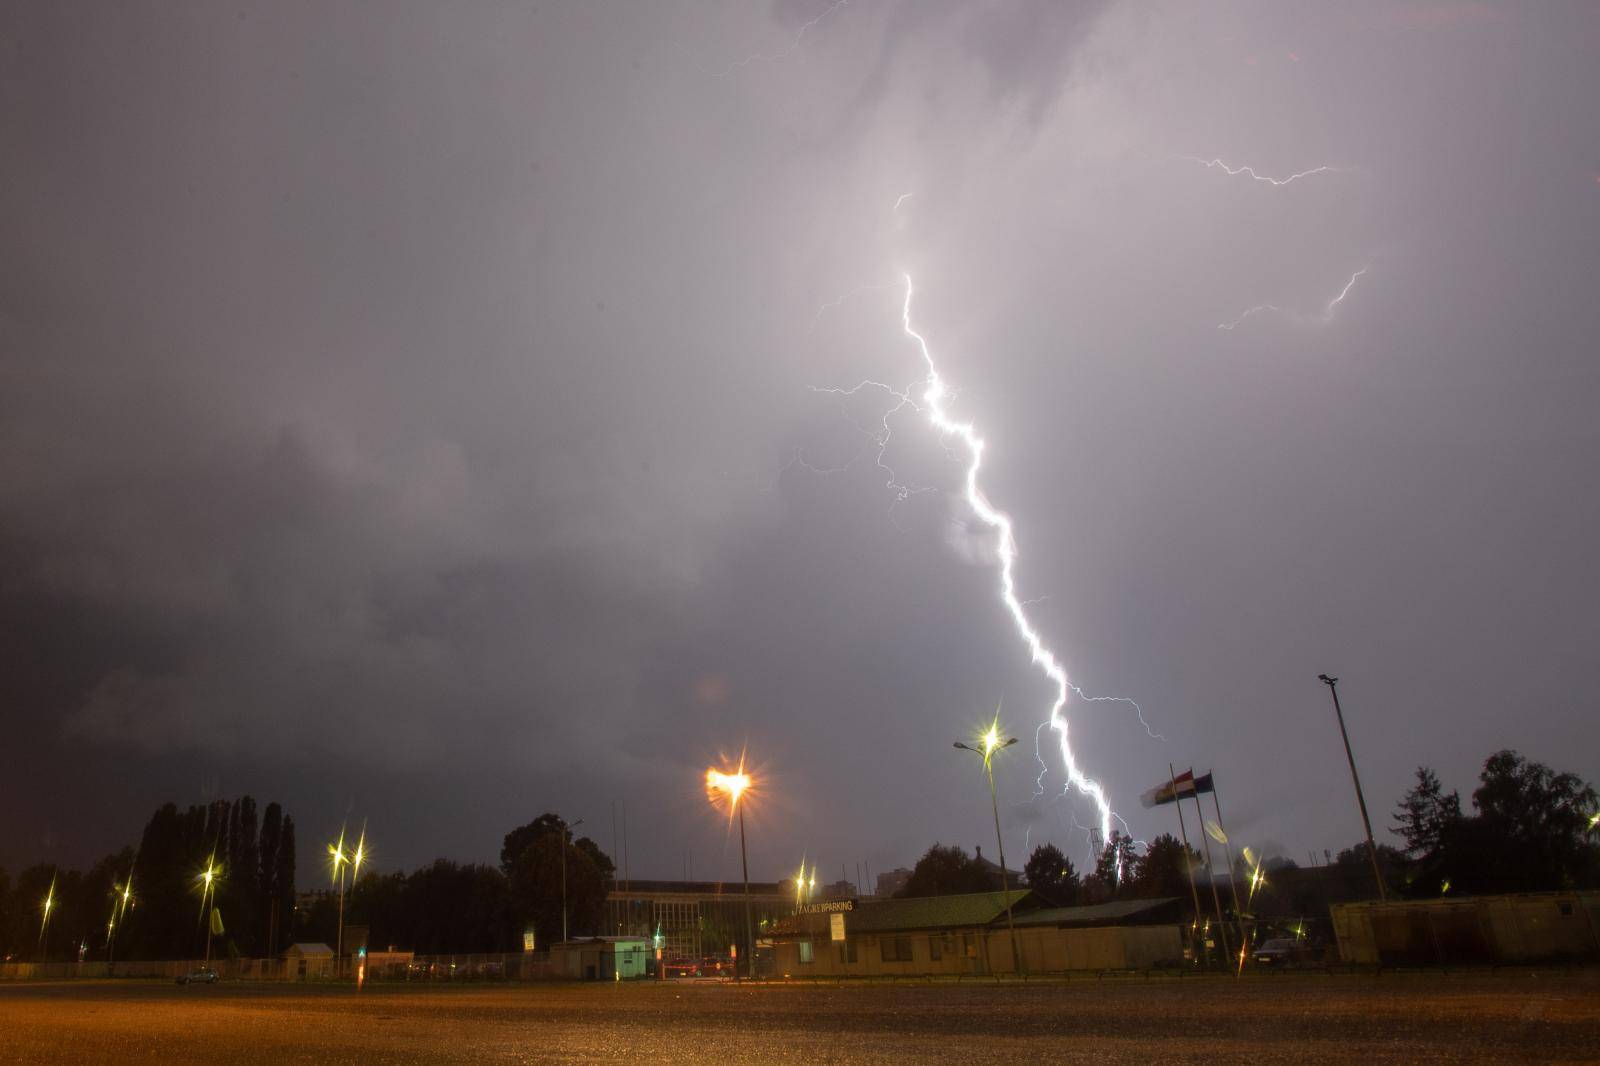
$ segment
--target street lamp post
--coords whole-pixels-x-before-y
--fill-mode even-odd
[[[742,756],[738,767],[732,774],[713,769],[707,770],[706,781],[708,793],[720,793],[728,797],[739,820],[741,847],[741,863],[743,879],[747,952],[746,975],[754,978],[755,947],[748,870],[744,808],[740,801],[743,794],[751,787],[752,779],[745,770]],[[739,980],[739,968],[736,961],[734,968],[735,981]]]
[[[205,964],[209,966],[211,951],[213,921],[211,901],[214,900],[215,883],[219,872],[215,866],[214,855],[208,859],[207,868],[196,878],[202,882],[202,919],[205,925]]]
[[[568,938],[567,876],[566,858],[572,830],[583,824],[583,818],[568,825],[564,825],[562,831],[561,862],[562,922],[562,941],[566,942]]]
[[[998,817],[997,798],[992,768],[992,757],[994,753],[1017,743],[1017,738],[1013,737],[1002,742],[998,738],[998,725],[997,720],[981,738],[982,748],[973,748],[959,741],[954,743],[955,748],[974,752],[982,756],[991,795],[991,802],[997,838],[1003,892],[1014,970],[1018,975],[1023,972],[1021,958],[1015,932],[1008,880],[1003,848],[1003,838]]]
[[[1342,710],[1336,689],[1338,678],[1319,673],[1318,679],[1328,686],[1332,695],[1338,722],[1345,749],[1363,823],[1371,861],[1381,901],[1386,901],[1387,894],[1385,882],[1379,864],[1367,809],[1342,714]]]

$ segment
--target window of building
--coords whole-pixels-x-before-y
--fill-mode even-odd
[[[839,959],[841,963],[855,963],[857,959],[857,938],[852,937],[838,943],[839,953]]]
[[[886,962],[909,962],[913,960],[910,937],[885,937],[880,940],[881,959]]]
[[[929,940],[929,955],[930,961],[940,961],[942,958],[942,938],[937,935],[930,935]]]
[[[802,964],[808,964],[813,963],[814,959],[813,950],[813,943],[809,940],[802,940],[797,942],[798,954],[798,961]]]

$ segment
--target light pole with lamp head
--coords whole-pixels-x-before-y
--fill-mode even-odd
[[[1332,695],[1338,722],[1342,737],[1364,827],[1371,860],[1381,901],[1386,901],[1386,885],[1379,865],[1368,814],[1363,793],[1342,715],[1342,710],[1337,693],[1338,678],[1319,673],[1318,679],[1328,686]]]
[[[562,910],[562,943],[566,942],[568,938],[567,876],[566,863],[567,851],[569,844],[572,830],[583,824],[583,819],[579,819],[569,825],[563,824],[562,833],[561,862]]]
[[[752,779],[745,769],[742,755],[738,766],[731,774],[709,768],[705,777],[708,793],[714,798],[719,793],[727,797],[731,805],[730,818],[737,812],[740,828],[742,872],[743,876],[747,953],[746,974],[753,979],[754,975],[755,948],[748,871],[744,809],[741,798],[751,787]],[[739,968],[737,963],[734,967],[735,980],[739,980]]]
[[[984,768],[987,775],[998,845],[1003,895],[1005,903],[1009,937],[1013,957],[1014,973],[1022,974],[1022,964],[1015,933],[1008,880],[1003,849],[1003,838],[998,817],[997,798],[992,768],[992,758],[995,752],[1011,746],[1018,742],[1015,736],[1003,741],[999,740],[998,717],[980,738],[981,748],[974,748],[960,741],[954,742],[954,747],[961,750],[972,751],[982,756]]]

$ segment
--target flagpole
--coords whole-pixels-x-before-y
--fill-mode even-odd
[[[1238,894],[1229,838],[1220,811],[1220,804],[1214,778],[1214,771],[1208,771],[1218,825],[1222,833],[1230,884],[1230,888],[1243,949],[1245,941],[1244,917]]]
[[[1191,850],[1187,838],[1180,798],[1178,795],[1175,770],[1169,761],[1169,771],[1174,805],[1177,810],[1180,823],[1180,832],[1184,849],[1184,862],[1188,872],[1194,905],[1195,924],[1197,928],[1201,912],[1193,865],[1190,859]],[[1204,940],[1201,936],[1196,961],[1200,962],[1204,956]]]
[[[1226,926],[1220,901],[1220,895],[1217,891],[1212,864],[1212,858],[1209,847],[1209,835],[1205,830],[1203,815],[1203,808],[1200,803],[1197,790],[1193,794],[1197,809],[1197,816],[1200,820],[1201,836],[1205,850],[1206,866],[1219,924],[1219,932],[1224,946],[1224,957],[1230,960],[1231,965],[1232,952],[1228,939]],[[1191,766],[1190,772],[1192,785],[1193,770]]]

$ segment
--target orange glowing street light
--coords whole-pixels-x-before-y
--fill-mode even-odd
[[[736,812],[739,820],[741,844],[741,861],[744,887],[747,953],[746,972],[753,978],[755,950],[748,872],[744,807],[740,802],[741,797],[752,790],[753,780],[745,768],[744,759],[742,754],[738,765],[731,773],[708,767],[705,779],[708,796],[715,805],[720,796],[726,796],[730,805],[729,814],[730,822]],[[735,981],[740,977],[736,959],[734,967]]]

